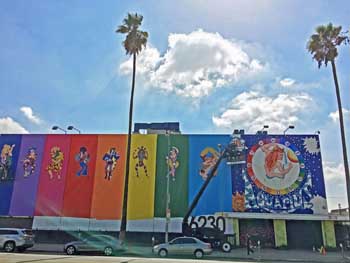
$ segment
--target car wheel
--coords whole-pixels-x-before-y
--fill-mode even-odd
[[[66,249],[66,254],[69,255],[73,255],[77,253],[75,252],[77,252],[75,247],[71,245],[72,246],[68,246]]]
[[[160,257],[164,257],[162,258],[167,257],[168,253],[169,252],[165,249],[161,249],[158,253]]]
[[[203,251],[198,249],[198,251],[197,249],[194,253],[195,258],[199,259],[202,258],[203,258],[204,254],[204,252]]]
[[[4,248],[5,252],[10,253],[10,252],[14,252],[14,251],[16,247],[15,242],[11,241],[9,241],[4,244]]]
[[[104,250],[104,254],[107,256],[111,256],[113,253],[113,249],[110,247],[106,247]]]
[[[232,250],[232,246],[231,245],[229,242],[224,242],[221,246],[222,251],[228,253]]]

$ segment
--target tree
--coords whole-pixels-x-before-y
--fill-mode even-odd
[[[349,39],[342,32],[342,26],[335,27],[330,22],[327,26],[321,25],[316,28],[316,33],[311,36],[307,44],[307,50],[311,53],[313,57],[318,63],[319,68],[324,64],[326,67],[329,61],[332,66],[332,70],[335,87],[338,106],[340,128],[341,132],[341,136],[343,156],[345,172],[347,193],[348,203],[348,208],[350,208],[350,186],[349,182],[350,178],[349,170],[349,166],[347,154],[345,133],[343,116],[343,112],[340,93],[335,61],[338,55],[337,47],[341,45],[346,43]],[[350,212],[349,214],[349,220],[350,218]]]
[[[135,84],[136,66],[136,57],[142,50],[146,45],[148,36],[147,32],[139,30],[139,28],[142,24],[143,16],[136,13],[132,14],[128,13],[127,17],[123,20],[123,24],[118,27],[116,33],[126,34],[126,38],[123,42],[123,45],[126,51],[126,54],[133,57],[133,63],[132,82],[129,112],[128,130],[126,160],[125,178],[124,185],[123,201],[122,212],[121,224],[119,236],[119,240],[125,240],[126,229],[127,219],[127,204],[128,196],[129,174],[130,151],[131,145],[131,135],[133,112],[133,104]]]

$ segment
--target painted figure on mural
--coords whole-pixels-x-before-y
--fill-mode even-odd
[[[54,179],[54,176],[57,176],[57,179],[60,180],[61,178],[61,171],[63,167],[64,155],[64,154],[58,146],[55,146],[51,148],[50,153],[51,160],[46,169],[48,171],[50,178],[50,180]]]
[[[293,164],[292,163],[288,161],[287,154],[284,148],[279,146],[277,143],[271,143],[261,146],[261,150],[265,153],[265,163],[264,167],[266,172],[266,176],[269,178],[279,178],[284,179],[285,175],[289,173],[289,171],[293,168]]]
[[[173,181],[175,181],[176,171],[176,170],[179,166],[179,161],[177,160],[179,153],[179,151],[177,147],[173,146],[166,157],[166,162],[169,170],[169,174],[170,174]]]
[[[12,153],[15,146],[14,144],[11,146],[7,144],[5,144],[2,149],[0,159],[0,178],[1,180],[5,180],[10,179],[9,176],[9,172],[12,162]]]
[[[219,158],[219,153],[214,149],[210,147],[206,147],[200,154],[200,158],[201,156],[202,162],[201,167],[199,173],[201,177],[205,180],[207,179],[209,171],[213,168]],[[216,171],[214,175],[218,174],[217,173],[217,171]]]
[[[90,156],[88,152],[86,147],[82,146],[84,147],[81,147],[79,152],[75,157],[76,161],[78,161],[81,168],[76,174],[78,176],[87,176],[88,174],[88,163],[90,160]]]
[[[147,168],[145,162],[148,158],[148,152],[146,148],[147,147],[142,146],[141,147],[137,147],[133,153],[133,159],[137,159],[137,162],[135,166],[136,176],[139,177],[139,169],[142,168],[143,168],[146,176],[148,177]]]
[[[104,157],[103,155],[103,159],[105,162],[105,179],[110,180],[111,180],[113,170],[115,169],[117,162],[117,161],[120,157],[119,153],[117,152],[115,148],[110,148],[109,152],[105,153]]]
[[[30,147],[28,150],[27,155],[26,155],[24,160],[23,161],[24,176],[25,178],[31,175],[35,172],[37,155],[35,147]]]

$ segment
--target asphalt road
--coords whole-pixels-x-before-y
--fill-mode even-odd
[[[3,263],[91,263],[97,263],[101,262],[106,263],[173,263],[177,262],[184,263],[190,262],[188,263],[218,263],[222,261],[189,259],[171,259],[149,258],[120,257],[91,256],[71,256],[59,255],[37,254],[33,254],[27,253],[23,254],[13,253],[0,253],[0,262]],[[224,261],[227,262],[234,262],[247,263],[246,261]]]

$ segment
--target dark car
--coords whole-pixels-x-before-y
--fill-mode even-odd
[[[68,242],[70,243],[65,244],[64,249],[67,255],[72,255],[77,254],[83,252],[103,252],[107,256],[111,255],[117,251],[122,251],[125,249],[122,242],[116,238],[108,235],[93,235],[78,241]]]
[[[229,235],[225,234],[222,230],[216,227],[215,228],[211,227],[199,227],[197,228],[193,228],[192,231],[191,235],[207,243],[210,243],[213,248],[218,248],[222,250],[224,252],[230,252],[232,248],[232,246],[228,239],[230,236],[234,237],[234,235]]]

